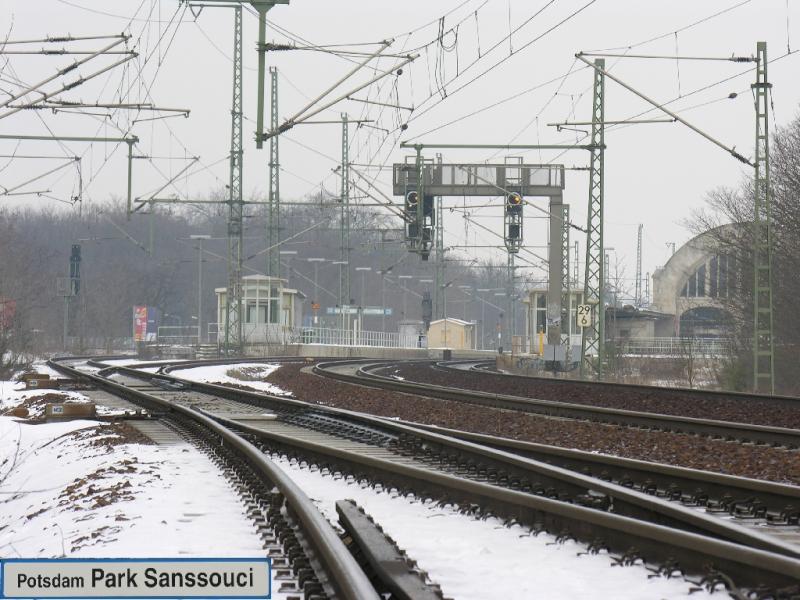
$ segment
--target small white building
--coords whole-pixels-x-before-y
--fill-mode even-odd
[[[428,348],[446,348],[458,350],[470,350],[475,349],[475,323],[469,322],[455,318],[447,317],[447,318],[431,321],[427,334]]]
[[[305,295],[298,290],[285,287],[287,280],[261,275],[250,275],[242,277],[242,304],[243,334],[245,343],[286,343],[289,337],[289,330],[300,327],[302,323]],[[224,331],[224,325],[226,317],[227,287],[215,288],[217,299],[217,316],[220,334]]]
[[[540,333],[543,337],[542,343],[546,345],[548,324],[547,320],[547,297],[548,291],[546,287],[536,287],[528,290],[521,302],[526,305],[525,336],[528,346],[522,350],[532,353],[538,353],[540,344]],[[571,345],[580,347],[582,332],[577,325],[577,306],[583,303],[583,288],[572,287],[570,295],[570,302],[569,317],[566,323],[562,323],[562,334],[570,333]]]

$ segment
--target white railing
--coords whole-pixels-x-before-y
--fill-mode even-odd
[[[421,347],[420,340],[414,340],[406,335],[402,336],[396,332],[365,331],[365,330],[356,331],[328,328],[306,327],[292,329],[294,343],[357,347],[374,347],[407,348]]]
[[[265,343],[269,345],[308,344],[354,347],[423,348],[427,345],[425,335],[415,340],[413,336],[399,334],[395,332],[388,332],[312,327],[296,327],[276,326],[271,328],[266,339],[255,340],[255,336],[249,336],[245,327],[245,343]],[[209,343],[224,343],[218,324],[209,324]]]
[[[625,339],[619,339],[609,340],[609,344],[613,344],[616,350],[622,354],[645,356],[661,355],[666,356],[703,356],[716,357],[729,355],[732,351],[732,341],[725,338],[699,338],[659,337],[661,338]]]
[[[199,344],[199,326],[159,326],[157,332],[157,343],[160,345],[179,346],[195,346]]]

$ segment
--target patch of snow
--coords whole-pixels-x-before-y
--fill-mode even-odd
[[[133,355],[129,358],[111,359],[100,359],[98,362],[112,366],[127,366],[134,367],[139,364],[153,362],[153,360],[144,360],[136,359]]]
[[[193,381],[213,383],[232,384],[247,387],[275,395],[290,396],[291,392],[265,381],[236,378],[228,375],[229,371],[245,369],[253,373],[254,377],[264,379],[281,366],[280,364],[250,363],[238,363],[232,364],[206,366],[175,370],[170,373],[175,376]]]
[[[0,380],[0,412],[12,409],[22,404],[27,400],[47,395],[59,397],[54,399],[60,400],[65,402],[78,403],[88,402],[90,399],[86,396],[78,392],[72,391],[49,389],[35,389],[25,390],[25,383],[21,382]],[[30,406],[29,413],[31,417],[36,417],[41,416],[44,412],[44,404],[37,406]],[[98,406],[98,415],[102,412]]]
[[[534,537],[522,526],[507,527],[497,518],[477,520],[452,509],[399,497],[304,469],[284,459],[273,457],[274,461],[307,493],[332,523],[338,523],[335,500],[351,499],[357,502],[436,583],[440,584],[445,596],[465,600],[544,598],[555,600],[610,598],[617,600],[639,600],[646,598],[702,600],[727,597],[726,593],[689,592],[690,584],[681,579],[649,578],[652,573],[641,566],[613,567],[610,557],[605,554],[577,556],[586,549],[583,545],[570,541],[556,544],[554,536],[543,533]]]
[[[6,417],[0,417],[0,535],[0,555],[8,557],[153,557],[263,556],[262,543],[229,483],[210,460],[189,445],[160,446],[136,443],[122,443],[112,426],[85,420],[32,425]]]

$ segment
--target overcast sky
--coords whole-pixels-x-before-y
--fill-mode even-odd
[[[574,58],[575,52],[608,49],[614,53],[724,57],[754,55],[757,40],[768,41],[774,112],[769,126],[788,124],[797,114],[800,90],[797,74],[800,63],[800,3],[795,0],[723,0],[655,2],[612,0],[467,0],[387,2],[293,0],[270,11],[269,41],[319,45],[360,44],[352,49],[368,52],[382,39],[395,39],[388,52],[420,54],[409,68],[355,95],[416,108],[410,112],[345,101],[320,114],[317,119],[364,118],[386,131],[364,127],[351,129],[351,158],[390,196],[391,170],[377,167],[404,160],[400,140],[442,143],[506,144],[575,143],[584,133],[556,130],[547,123],[590,119],[592,71]],[[56,97],[92,103],[149,102],[161,107],[190,109],[190,116],[135,122],[172,113],[87,109],[91,116],[28,110],[0,119],[0,133],[34,135],[139,136],[136,153],[150,158],[135,161],[134,196],[147,196],[183,167],[187,157],[199,156],[202,161],[163,193],[201,200],[227,183],[232,71],[233,11],[227,8],[193,9],[175,0],[135,0],[111,3],[100,0],[2,0],[0,11],[3,38],[17,40],[66,35],[105,35],[127,32],[139,57]],[[683,243],[691,236],[682,223],[715,186],[735,186],[747,172],[744,165],[679,123],[610,127],[606,134],[605,174],[606,246],[612,247],[632,278],[635,265],[637,224],[644,224],[644,272],[651,272],[669,257],[669,242]],[[613,74],[672,109],[725,144],[751,158],[755,124],[751,84],[755,76],[751,63],[610,58],[606,61]],[[281,137],[282,198],[298,199],[323,189],[338,194],[338,177],[332,172],[341,157],[341,125],[298,126]],[[81,156],[84,202],[97,202],[126,193],[125,145],[0,141],[0,155]],[[268,63],[279,68],[279,113],[283,121],[347,72],[359,58],[305,50],[269,54]],[[244,12],[245,198],[266,193],[268,150],[256,150],[253,140],[256,102],[256,16]],[[465,201],[471,218],[502,234],[502,210],[499,200],[446,198],[446,207],[461,207],[447,216],[445,246],[496,245],[502,241],[463,219]],[[0,56],[2,103],[24,83],[36,84],[82,56],[13,55]],[[10,189],[66,162],[60,159],[0,158],[0,185]],[[77,168],[69,166],[16,191],[46,191],[47,196],[66,200],[77,193]],[[652,107],[607,80],[606,120],[626,119]],[[574,222],[585,226],[588,174],[578,169],[567,173],[565,196]],[[580,167],[588,164],[588,152],[577,150],[560,156],[554,152],[512,153],[530,163],[551,162]],[[121,54],[97,58],[40,89],[48,92],[124,58]],[[506,152],[447,150],[444,162],[503,162]],[[401,59],[392,57],[373,62],[329,97],[343,94]],[[525,243],[542,255],[547,236],[542,220],[526,220]],[[4,205],[67,205],[36,195],[0,197]],[[48,46],[99,50],[111,40]],[[474,257],[500,251],[458,249],[451,256]],[[43,44],[5,46],[6,50],[39,49]]]

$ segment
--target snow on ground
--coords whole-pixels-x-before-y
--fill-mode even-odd
[[[40,417],[44,412],[44,405],[48,402],[60,402],[81,403],[90,401],[88,397],[78,392],[63,390],[34,389],[26,390],[23,382],[0,380],[0,414],[23,404],[27,406],[30,417]],[[98,406],[98,414],[103,414],[102,408]]]
[[[99,359],[98,363],[99,362],[112,366],[127,366],[134,367],[139,364],[149,362],[154,362],[151,360],[146,361],[137,359],[133,356],[132,356],[128,358],[112,359]]]
[[[37,361],[32,364],[32,370],[42,374],[46,374],[53,378],[59,378],[64,377],[64,375],[53,369],[44,361]]]
[[[291,393],[263,380],[280,367],[280,364],[250,363],[237,363],[233,364],[197,367],[186,369],[173,370],[170,374],[193,381],[213,383],[230,384],[247,387],[275,395],[291,396]]]
[[[689,596],[690,584],[681,579],[647,578],[653,573],[640,566],[613,568],[611,558],[605,554],[576,556],[586,548],[574,542],[556,543],[554,537],[544,533],[534,538],[521,526],[505,527],[499,519],[476,520],[454,510],[391,495],[302,469],[285,459],[272,458],[313,500],[331,522],[338,522],[334,501],[341,499],[352,499],[362,506],[431,578],[441,585],[444,595],[459,600],[520,600],[532,598],[559,600],[610,598],[621,600],[726,598],[726,593],[695,592]]]
[[[31,424],[0,416],[0,557],[160,557],[263,556],[262,544],[235,493],[215,465],[197,450],[187,445],[158,446],[141,442],[148,441],[133,430],[87,420],[41,424]]]

